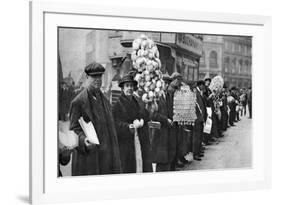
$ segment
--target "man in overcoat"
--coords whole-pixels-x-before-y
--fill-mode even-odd
[[[118,139],[120,150],[121,161],[122,169],[124,173],[136,173],[137,169],[136,164],[136,153],[134,135],[135,137],[135,128],[134,121],[136,120],[140,121],[143,120],[144,124],[147,123],[147,118],[146,114],[141,112],[140,106],[137,100],[133,94],[134,89],[138,83],[133,78],[132,74],[127,74],[119,81],[119,87],[121,87],[122,93],[118,101],[114,104],[113,109],[113,113],[115,121],[115,125],[117,132]],[[144,136],[141,132],[141,129],[137,129],[138,135],[139,137]]]
[[[110,104],[103,94],[100,89],[102,82],[102,75],[106,69],[101,64],[94,62],[85,67],[85,72],[87,76],[87,85],[74,99],[71,103],[70,110],[70,130],[72,130],[78,135],[79,141],[79,146],[74,150],[72,158],[72,176],[83,175],[91,175],[110,174],[121,173],[121,166],[118,141]],[[82,117],[86,123],[91,122],[95,128],[100,145],[92,144],[86,136],[78,120]]]
[[[196,114],[197,118],[195,121],[193,129],[193,158],[196,160],[200,161],[202,156],[203,156],[201,153],[201,149],[203,137],[203,133],[204,123],[206,121],[207,115],[206,108],[203,97],[203,92],[205,85],[204,81],[199,81],[197,82],[196,93]]]
[[[164,171],[171,171],[171,164],[175,157],[176,151],[176,138],[173,136],[171,136],[172,120],[171,110],[173,105],[172,104],[170,95],[167,93],[167,89],[171,80],[170,76],[164,73],[163,78],[165,83],[164,90],[165,90],[164,94],[160,98],[158,104],[158,110],[152,114],[152,120],[161,122],[161,129],[157,133],[153,140],[152,145],[152,150],[153,162],[157,164],[156,169],[157,172]]]

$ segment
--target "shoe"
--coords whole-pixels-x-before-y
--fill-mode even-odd
[[[202,154],[199,154],[199,157],[204,157],[204,154],[200,153]]]
[[[184,166],[184,162],[183,164],[180,160],[177,160],[176,167],[181,168],[185,167]]]
[[[179,160],[180,162],[184,164],[188,164],[190,162],[187,160],[183,157],[182,156]]]
[[[195,155],[194,160],[201,161],[202,159],[200,157],[196,156]]]

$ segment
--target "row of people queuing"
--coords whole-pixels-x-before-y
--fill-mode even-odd
[[[160,97],[158,105],[152,109],[147,109],[147,105],[141,100],[142,92],[137,89],[137,84],[132,73],[127,74],[120,80],[119,85],[122,89],[122,93],[119,99],[112,107],[108,100],[100,90],[102,82],[102,75],[105,70],[101,64],[94,62],[85,67],[85,72],[87,75],[87,85],[71,102],[69,114],[70,122],[70,130],[72,130],[77,134],[79,141],[78,146],[73,150],[64,149],[59,152],[59,162],[66,165],[70,159],[70,153],[72,153],[72,176],[85,175],[110,174],[125,173],[137,173],[137,158],[141,157],[141,172],[166,171],[173,171],[183,167],[190,162],[191,157],[195,160],[202,160],[205,146],[213,143],[219,138],[223,136],[222,132],[239,120],[239,112],[242,112],[237,107],[245,108],[242,114],[245,114],[247,103],[250,111],[250,101],[249,94],[244,90],[241,92],[234,87],[229,92],[226,86],[220,94],[218,103],[208,87],[212,79],[205,79],[205,81],[198,81],[193,90],[196,94],[196,114],[197,118],[194,125],[179,125],[173,121],[173,96],[175,91],[179,89],[183,84],[182,76],[178,73],[174,73],[171,77],[167,75],[163,75],[165,94]],[[98,145],[90,143],[79,123],[81,116],[87,122],[92,122],[95,128],[100,144]],[[212,118],[212,125],[210,135],[203,132],[204,126],[207,118]],[[160,122],[161,128],[151,130],[148,125],[150,120]],[[138,136],[140,152],[141,156],[137,157],[136,136]],[[211,109],[213,114],[208,116],[207,111],[208,106]],[[151,132],[153,132],[153,138],[151,138]]]

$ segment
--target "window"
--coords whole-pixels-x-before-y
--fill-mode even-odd
[[[202,56],[200,58],[200,65],[205,65],[205,53],[206,52],[202,51]]]
[[[230,68],[229,62],[230,64],[230,58],[229,57],[225,57],[224,60],[224,64],[225,72],[228,72]]]
[[[239,73],[242,73],[243,71],[243,60],[241,58],[239,61],[238,67],[239,65]]]
[[[234,73],[236,69],[236,60],[237,62],[236,58],[233,58],[232,61],[232,72]]]
[[[209,60],[209,64],[211,68],[216,68],[218,66],[217,63],[217,52],[215,51],[211,51],[210,54]]]
[[[249,61],[247,60],[246,59],[244,63],[245,65],[245,73],[248,73],[249,71]]]

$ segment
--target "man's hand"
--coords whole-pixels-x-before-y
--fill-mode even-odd
[[[173,122],[171,119],[166,120],[168,121],[168,125],[172,126]]]
[[[89,138],[85,138],[84,142],[86,146],[86,149],[90,152],[94,151],[96,148],[96,144],[91,143],[88,139]]]

